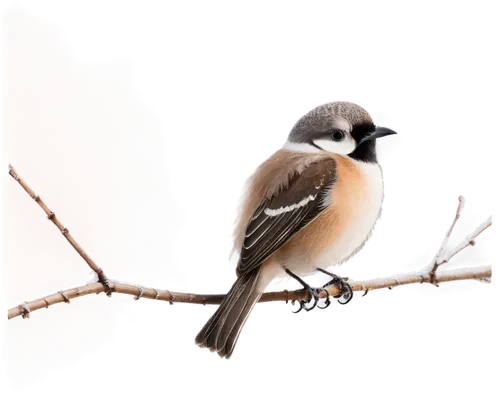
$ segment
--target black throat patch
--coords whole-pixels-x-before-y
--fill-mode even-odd
[[[376,140],[369,140],[356,147],[356,148],[353,152],[349,154],[349,157],[359,161],[377,163],[376,148]],[[351,134],[357,143],[362,139],[375,131],[375,124],[361,124],[353,127]]]

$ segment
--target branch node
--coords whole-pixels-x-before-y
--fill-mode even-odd
[[[47,219],[48,219],[52,221],[55,217],[55,213],[51,211],[50,211],[47,217]]]
[[[443,264],[447,263],[447,259],[442,257],[438,257],[440,258],[436,258],[434,266],[435,269],[437,270],[438,267]]]
[[[69,298],[66,295],[61,289],[60,291],[57,292],[63,297],[63,300],[64,302],[69,304],[70,302]]]
[[[476,243],[474,239],[473,239],[469,241],[469,243],[471,246],[475,246]]]
[[[21,314],[23,319],[31,317],[30,316],[30,311],[31,311],[28,303],[26,302],[24,302],[20,305],[21,309]]]
[[[38,194],[36,194],[33,196],[33,200],[38,201],[40,198]]]
[[[287,305],[289,301],[289,291],[285,289],[284,291],[285,293],[286,298],[285,301]]]
[[[44,301],[46,305],[45,308],[49,308],[49,304],[47,300],[44,298],[43,297],[43,301]]]
[[[105,292],[108,297],[112,297],[112,293],[115,291],[114,286],[114,285],[111,281],[107,281],[103,283],[105,290]]]
[[[65,228],[61,231],[64,236],[66,236],[70,233],[69,232],[68,228]]]
[[[419,277],[422,279],[422,283],[431,284],[433,283],[436,278],[436,273],[434,270],[430,270],[429,272],[424,273]],[[422,272],[424,272],[423,270]]]
[[[138,286],[139,294],[136,296],[134,296],[134,300],[138,300],[142,297],[144,293],[144,289],[140,286]]]
[[[156,295],[155,296],[155,300],[158,300],[159,298],[159,293],[157,289],[153,288],[154,292],[155,290]]]
[[[168,292],[169,298],[168,300],[170,305],[173,305],[175,300],[174,296],[173,296],[169,290],[166,290],[167,294]]]
[[[113,292],[115,291],[115,286],[112,280],[108,279],[107,277],[101,268],[99,268],[97,272],[98,282],[102,284],[105,292],[108,297],[111,297]]]

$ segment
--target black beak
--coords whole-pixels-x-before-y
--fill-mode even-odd
[[[358,146],[362,143],[367,141],[372,140],[386,136],[390,135],[397,134],[396,132],[388,128],[382,127],[376,127],[375,131],[371,134],[370,135],[363,138],[358,144]]]

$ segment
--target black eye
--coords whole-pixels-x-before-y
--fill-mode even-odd
[[[336,130],[331,133],[332,140],[337,141],[337,142],[343,140],[345,136],[344,132]]]

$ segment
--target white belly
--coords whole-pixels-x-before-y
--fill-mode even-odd
[[[344,262],[361,249],[370,235],[380,213],[383,199],[383,185],[382,172],[378,164],[367,163],[356,161],[356,163],[364,173],[367,183],[365,192],[357,198],[357,203],[354,208],[358,210],[351,223],[334,242],[331,247],[315,260],[316,267],[324,268]]]

